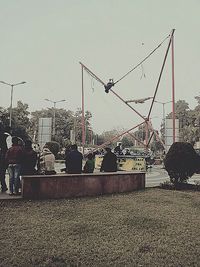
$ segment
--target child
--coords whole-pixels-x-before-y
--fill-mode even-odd
[[[87,157],[88,158],[85,164],[83,169],[83,173],[93,173],[95,165],[95,161],[92,153],[89,153]]]

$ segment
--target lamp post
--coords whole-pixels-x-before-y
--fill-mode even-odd
[[[164,131],[163,129],[163,133],[164,145],[165,143],[165,105],[172,102],[172,101],[163,102],[157,101],[155,100],[154,102],[161,104],[162,104],[163,114],[163,127]]]
[[[155,101],[157,100],[153,101],[160,104],[162,104],[163,114],[163,125],[165,122],[165,105],[172,102],[172,101],[165,102]]]
[[[10,108],[9,123],[10,128],[12,124],[12,109],[13,95],[13,91],[14,87],[18,85],[24,84],[27,82],[23,81],[18,83],[12,84],[2,81],[0,81],[0,83],[10,86],[11,86],[11,97]]]
[[[53,130],[52,134],[54,138],[55,134],[55,117],[56,113],[55,115],[56,109],[55,111],[56,105],[57,103],[67,101],[65,100],[54,101],[47,99],[44,100],[51,102],[52,104],[53,102]]]

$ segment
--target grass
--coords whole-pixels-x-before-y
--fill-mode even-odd
[[[0,266],[18,266],[22,267],[37,266],[41,267],[88,266],[173,266],[199,266],[200,258],[200,239],[199,235],[200,223],[200,192],[163,190],[159,189],[148,189],[148,190],[126,194],[110,195],[101,197],[42,201],[1,201],[1,210]]]

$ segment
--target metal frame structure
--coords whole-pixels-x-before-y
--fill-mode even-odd
[[[95,79],[104,86],[106,92],[110,91],[113,94],[118,98],[133,111],[143,120],[143,122],[120,134],[111,139],[98,147],[98,148],[102,148],[111,143],[116,139],[126,134],[126,133],[130,134],[134,138],[136,137],[129,132],[141,125],[145,124],[146,128],[146,136],[145,140],[146,140],[144,147],[148,150],[149,143],[154,133],[163,145],[165,145],[157,133],[153,128],[150,121],[150,116],[152,111],[153,105],[156,101],[156,97],[160,83],[163,72],[169,52],[171,46],[172,64],[172,102],[172,107],[173,129],[173,142],[175,142],[175,90],[174,67],[174,35],[175,29],[173,29],[168,37],[160,44],[144,59],[115,83],[113,81],[107,84],[102,80],[93,72],[81,62],[79,62],[81,66],[82,84],[82,142],[83,150],[84,152],[85,140],[85,126],[84,103],[84,70],[89,73],[89,75]],[[169,36],[169,40],[168,45],[166,50],[161,68],[158,79],[153,97],[147,99],[152,99],[149,111],[147,117],[145,117],[128,103],[133,101],[126,101],[118,94],[112,90],[112,86],[120,81],[127,76],[130,72],[134,70],[139,66],[151,55],[155,52],[155,50],[161,46],[161,45]],[[148,130],[151,130],[152,134],[148,141]]]

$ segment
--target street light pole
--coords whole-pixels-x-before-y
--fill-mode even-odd
[[[12,109],[13,95],[13,87],[15,86],[11,85],[11,96],[10,109],[9,123],[10,128],[12,123],[11,121],[12,115]]]
[[[21,84],[25,84],[27,82],[23,81],[19,83],[13,84],[12,84],[2,81],[0,81],[0,83],[10,86],[11,86],[11,98],[10,105],[9,120],[9,125],[11,128],[12,124],[12,110],[13,96],[13,92],[14,86],[21,85]]]
[[[54,102],[53,115],[53,136],[55,136],[55,114],[56,102]]]
[[[165,102],[155,101],[157,100],[153,101],[160,104],[162,104],[163,114],[163,126],[164,130],[163,133],[164,145],[165,143],[165,105],[172,102],[172,101]]]
[[[63,99],[64,100],[54,101],[47,99],[45,99],[45,100],[50,102],[53,103],[53,123],[52,136],[55,137],[55,127],[56,113],[56,105],[57,103],[67,101]]]
[[[162,104],[163,116],[163,124],[165,124],[165,105],[172,102],[172,101],[165,102],[155,101],[157,100],[153,101],[160,104]]]

